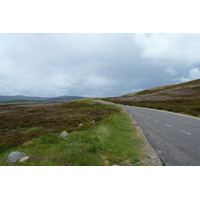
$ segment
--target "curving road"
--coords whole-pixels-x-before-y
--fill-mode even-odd
[[[131,114],[133,118],[138,124],[142,129],[149,142],[156,151],[162,160],[164,165],[169,166],[200,166],[200,118],[197,118],[179,114],[151,109],[129,106],[115,104],[116,105],[124,109]],[[111,103],[99,100],[95,100],[97,102],[109,104],[114,104]]]

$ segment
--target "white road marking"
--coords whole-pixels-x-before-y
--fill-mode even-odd
[[[171,128],[173,126],[171,126],[167,124],[164,124],[167,126]]]
[[[180,130],[180,131],[189,135],[190,135],[192,134],[183,130]]]
[[[158,122],[159,122],[161,121],[155,120],[153,121]]]
[[[150,119],[152,118],[148,117],[146,118]]]

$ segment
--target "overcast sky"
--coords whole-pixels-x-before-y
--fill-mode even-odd
[[[51,96],[72,95],[91,97],[95,97],[118,96],[161,85],[177,83],[196,79],[200,78],[200,34],[130,34],[118,33],[83,34],[79,33],[75,34],[70,33],[62,34],[51,33],[45,34],[32,34],[28,33],[20,34],[6,34],[0,33],[0,95],[20,95],[43,96],[47,97]]]

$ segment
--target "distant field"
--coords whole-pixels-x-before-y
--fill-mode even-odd
[[[21,104],[23,105],[24,104],[37,104],[46,103],[44,102],[30,101],[7,101],[9,102],[4,102],[0,103],[0,105],[14,105],[19,104],[17,105]]]
[[[28,154],[30,159],[22,164],[17,163],[13,165],[29,165],[33,166],[37,165],[44,166],[62,165],[81,166],[91,166],[116,165],[144,165],[140,158],[141,154],[142,139],[136,133],[129,115],[121,109],[114,106],[102,104],[84,100],[70,102],[26,105],[16,105],[0,106],[0,165],[9,165],[5,162],[9,153],[13,151],[22,151]],[[63,131],[67,131],[70,135],[65,139],[59,136]],[[83,124],[82,127],[78,125]]]

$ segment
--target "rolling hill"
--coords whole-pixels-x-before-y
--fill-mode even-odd
[[[78,99],[82,99],[85,97],[75,96],[67,96],[51,97],[50,98],[44,97],[35,97],[27,96],[17,95],[15,96],[0,96],[0,102],[3,103],[17,102],[46,102],[48,103],[52,102],[65,101]]]
[[[179,112],[195,116],[200,116],[200,79],[196,79],[198,80],[195,80],[178,84],[160,86],[146,90],[121,96],[120,97],[108,98],[108,100],[114,102],[129,105],[145,107],[160,109],[176,112]]]

